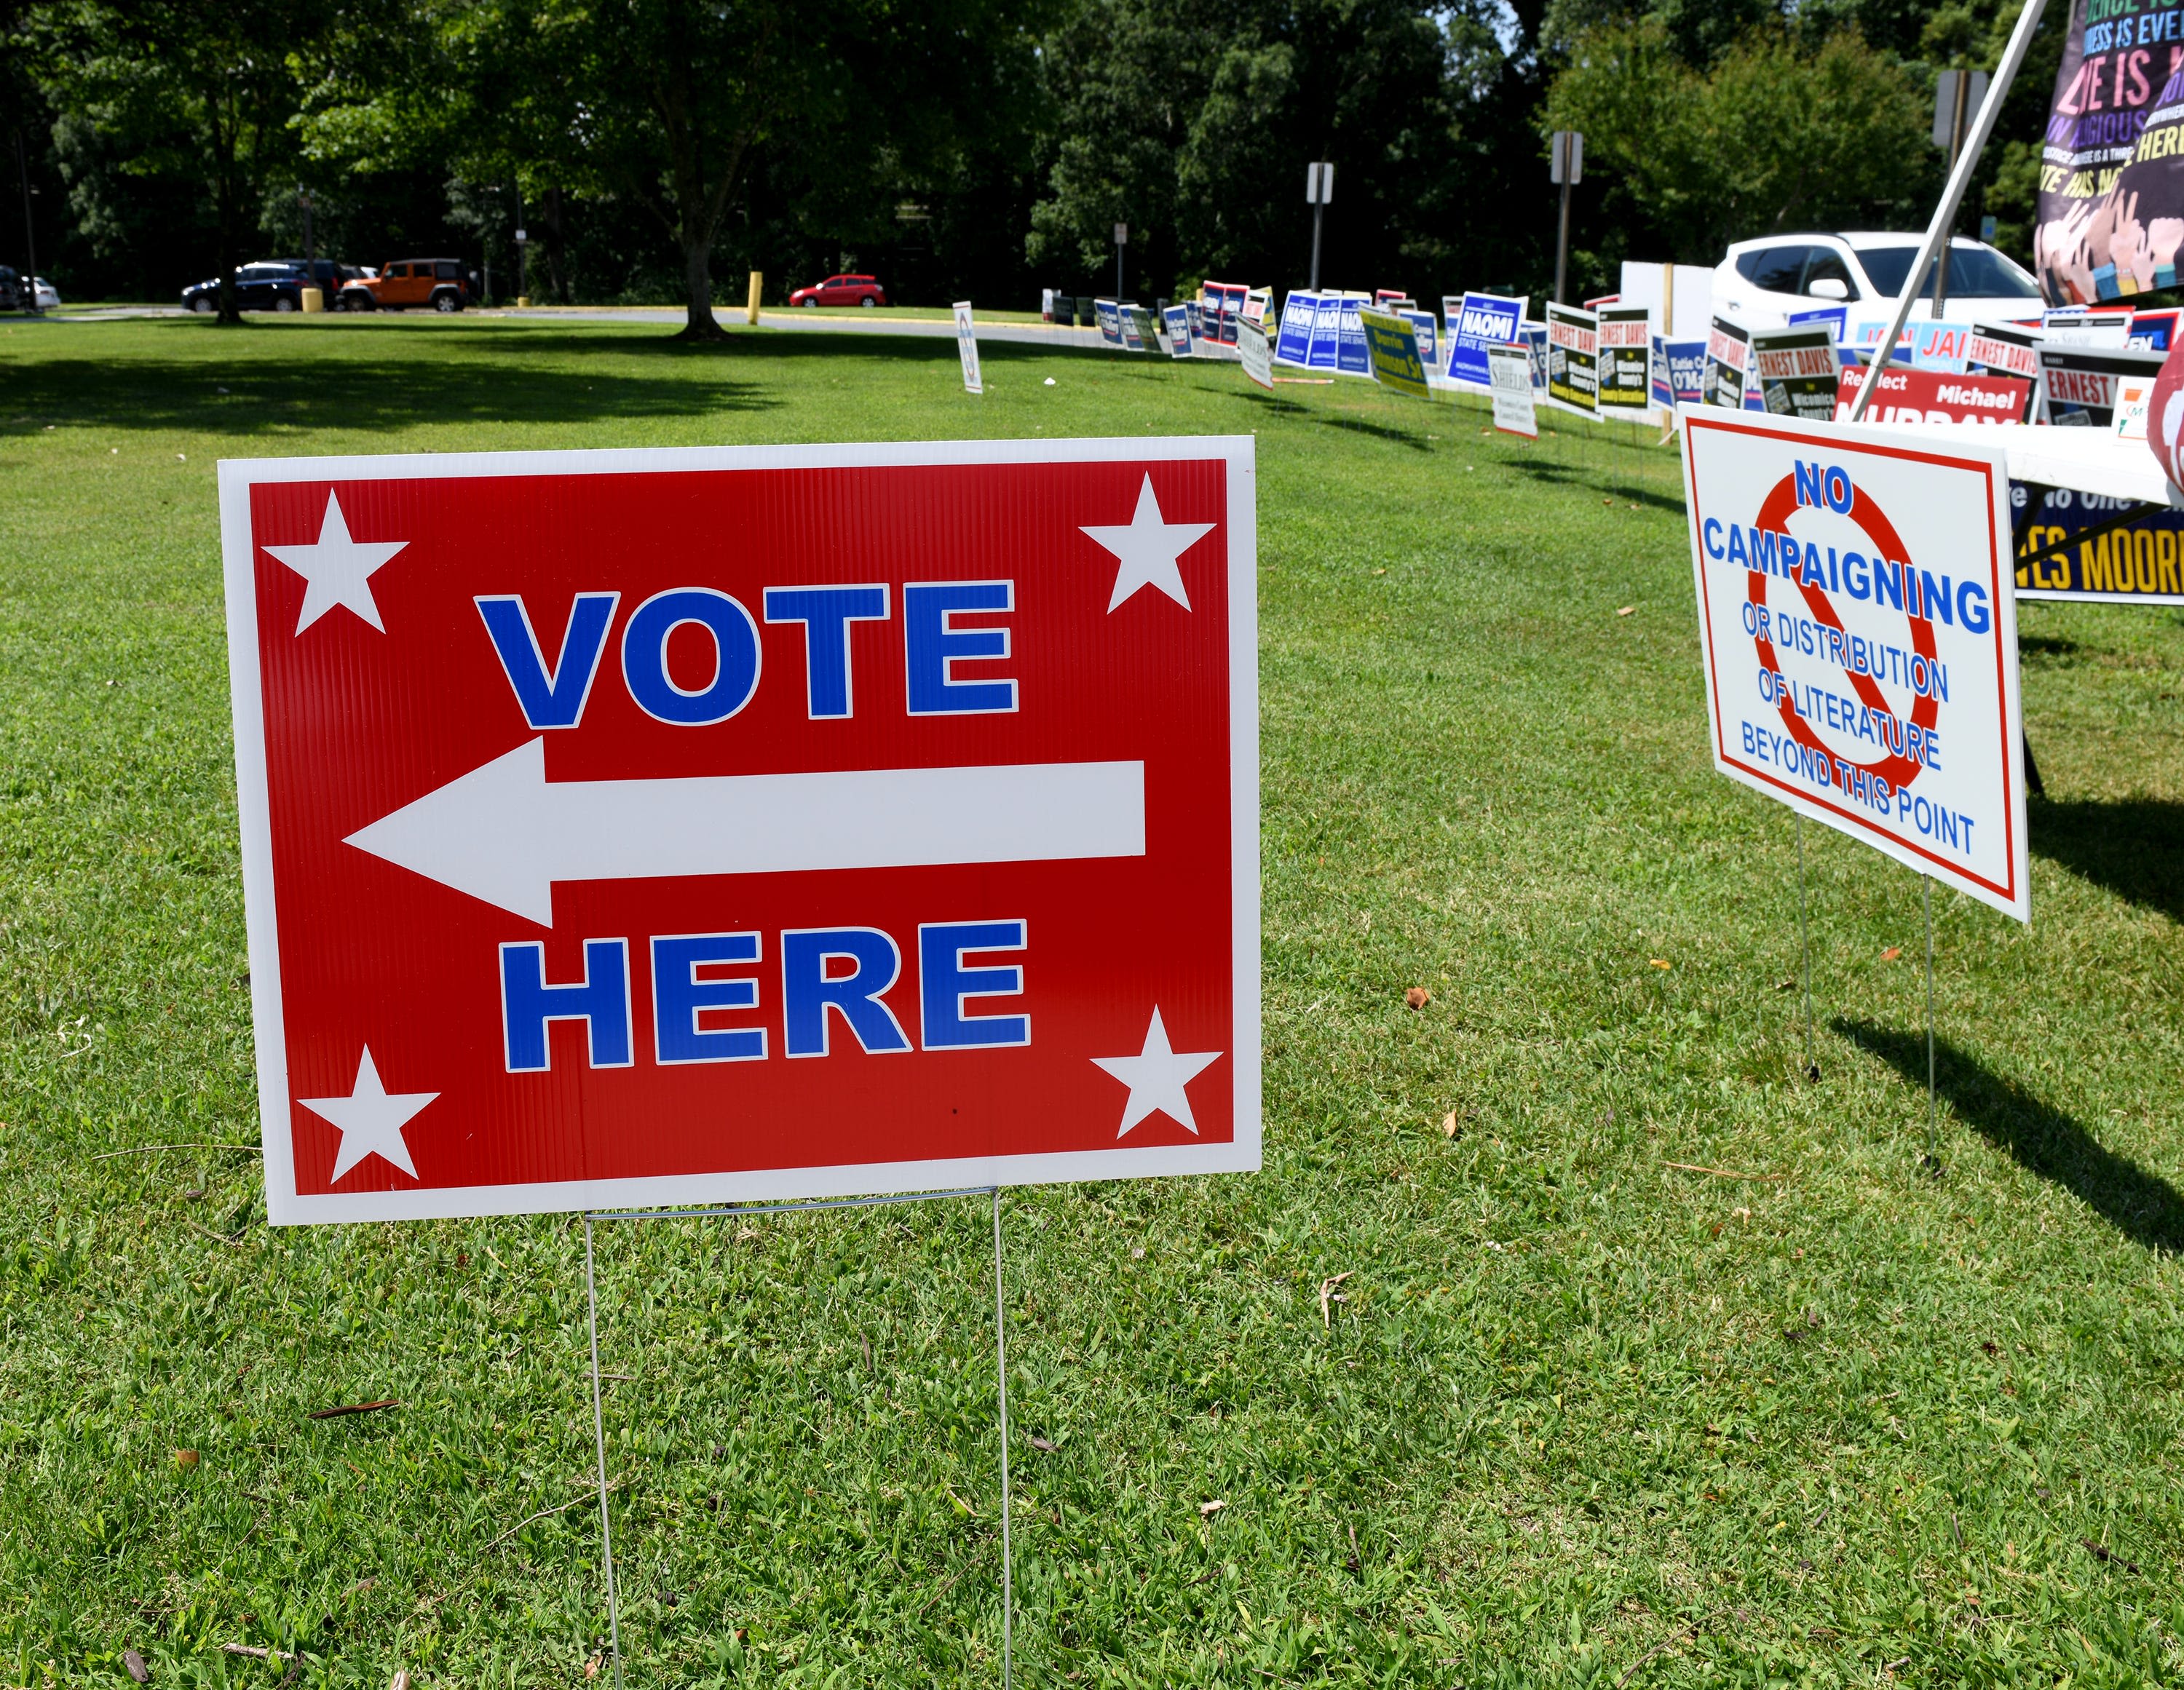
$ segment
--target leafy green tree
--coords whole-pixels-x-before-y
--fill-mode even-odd
[[[1529,154],[1529,127],[1502,101],[1523,47],[1502,39],[1510,14],[1469,1],[1443,8],[1398,0],[1245,0],[1217,14],[1155,0],[1090,0],[1045,40],[1045,63],[1056,107],[1056,141],[1045,194],[1034,211],[1028,250],[1035,264],[1099,280],[1112,275],[1112,225],[1132,225],[1130,286],[1158,293],[1211,275],[1284,283],[1305,279],[1312,220],[1301,200],[1306,164],[1323,158],[1337,165],[1335,198],[1327,217],[1326,279],[1407,275],[1419,287],[1506,264],[1508,223],[1498,212],[1511,173],[1502,167],[1512,147]]]
[[[1751,34],[1699,69],[1678,52],[1665,19],[1652,16],[1636,23],[1598,26],[1580,36],[1549,94],[1546,125],[1585,132],[1587,174],[1613,175],[1629,206],[1683,262],[1713,263],[1728,241],[1791,226],[1863,222],[1914,202],[1938,181],[1938,161],[1927,142],[1928,105],[1914,76],[1846,29],[1828,33],[1814,47],[1781,31]]]
[[[66,0],[33,14],[42,78],[56,105],[98,127],[108,144],[125,150],[131,174],[178,177],[192,181],[212,200],[222,322],[240,322],[232,281],[245,226],[254,227],[265,186],[277,173],[292,173],[295,151],[290,124],[300,107],[298,68],[320,25],[315,8],[271,0]]]

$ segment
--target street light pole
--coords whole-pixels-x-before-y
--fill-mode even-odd
[[[1332,163],[1317,162],[1307,165],[1306,201],[1313,208],[1313,231],[1309,285],[1312,291],[1318,291],[1322,242],[1322,228],[1324,208],[1331,201],[1333,171]]]
[[[27,309],[31,314],[40,314],[36,283],[37,271],[31,205],[31,192],[27,174],[27,153],[20,126],[15,133],[23,197],[26,252],[31,273],[26,282],[29,297]]]
[[[1562,131],[1553,132],[1551,146],[1551,179],[1561,187],[1554,296],[1557,303],[1567,303],[1566,281],[1571,188],[1581,179],[1583,139],[1581,132]]]

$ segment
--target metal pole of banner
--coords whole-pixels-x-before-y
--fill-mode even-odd
[[[1903,285],[1889,325],[1875,352],[1849,415],[1852,422],[1862,420],[1878,388],[1880,375],[1892,355],[1925,279],[1955,220],[1970,177],[1978,163],[2010,86],[2027,53],[2043,11],[2045,0],[2026,0],[1970,131],[1950,171],[1942,197]]]
[[[1810,983],[1811,967],[1807,916],[1807,873],[1802,832],[1803,815],[1794,811],[1800,882],[1799,908],[1805,1039],[1804,1043],[1806,1072],[1808,1079],[1817,1080],[1819,1075],[1813,1058],[1813,1021]]]
[[[597,1305],[592,1215],[585,1214],[586,1272],[590,1347],[591,1391],[593,1411],[604,1564],[616,1685],[619,1690],[622,1683],[622,1658],[619,1643],[618,1603],[612,1555],[607,1473],[604,1452],[598,1339]]]
[[[1003,1559],[1003,1600],[1004,1690],[1009,1690],[1012,1683],[1012,1559],[1011,1534],[1011,1501],[1010,1482],[1000,1188],[997,1186],[993,1192],[993,1221],[996,1308],[996,1360],[1000,1454],[1000,1509]]]
[[[1926,1009],[1930,1105],[1927,1159],[1930,1170],[1938,1176],[1940,1166],[1937,1155],[1937,1094],[1935,1046],[1935,1020],[1933,971],[1933,933],[1930,896],[1932,882],[1930,876],[1922,876],[1922,905],[1925,920]]]

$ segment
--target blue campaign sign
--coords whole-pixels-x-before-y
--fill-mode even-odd
[[[1368,377],[1373,373],[1370,348],[1360,313],[1365,296],[1346,296],[1340,303],[1337,371]]]
[[[1411,325],[1415,332],[1418,348],[1424,368],[1430,374],[1439,370],[1436,340],[1436,320],[1430,312],[1406,309],[1394,313]]]
[[[1190,356],[1192,350],[1189,310],[1184,305],[1171,305],[1162,312],[1162,332],[1164,345],[1172,356],[1179,358]]]
[[[1533,387],[1536,392],[1544,393],[1547,386],[1547,329],[1544,324],[1526,322],[1520,326],[1523,342],[1529,350]]]
[[[1929,321],[1916,324],[1911,362],[1915,368],[1959,374],[1965,372],[1971,329],[1967,323]]]
[[[1274,361],[1301,367],[1306,365],[1318,305],[1318,295],[1310,292],[1293,291],[1287,296],[1281,315],[1278,338],[1273,354]]]
[[[1308,349],[1307,366],[1313,369],[1333,370],[1338,367],[1338,343],[1342,303],[1339,294],[1323,293],[1317,297]]]
[[[1464,294],[1456,319],[1448,326],[1448,353],[1446,374],[1452,380],[1485,390],[1491,386],[1485,347],[1492,344],[1520,344],[1529,299],[1468,292]]]
[[[1124,344],[1121,313],[1117,302],[1109,299],[1095,299],[1096,320],[1103,343],[1112,347],[1121,348]]]
[[[1793,327],[1818,324],[1828,326],[1836,342],[1841,342],[1848,338],[1847,306],[1838,305],[1790,314],[1787,325]]]
[[[1704,340],[1669,341],[1654,337],[1653,386],[1656,403],[1665,406],[1702,403],[1707,344]]]

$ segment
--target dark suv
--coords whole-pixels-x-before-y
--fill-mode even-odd
[[[0,265],[0,311],[14,311],[27,309],[26,297],[33,298],[27,286],[10,266]]]
[[[238,309],[289,313],[300,310],[302,289],[311,285],[321,289],[325,305],[332,308],[346,280],[355,273],[353,269],[327,259],[255,261],[239,269],[234,277]],[[219,309],[219,283],[213,278],[181,290],[182,305],[195,312],[209,314]]]

